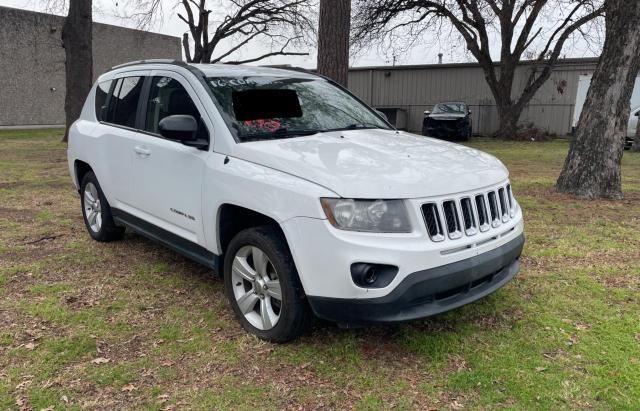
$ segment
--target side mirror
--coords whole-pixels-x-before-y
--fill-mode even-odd
[[[424,114],[425,117],[431,114],[432,113],[428,110],[426,110],[425,109]]]
[[[472,113],[472,111],[470,110],[468,110],[468,114],[471,115]]]
[[[640,117],[640,111],[639,111],[635,113],[636,118],[637,117]]]
[[[198,129],[198,124],[195,118],[190,115],[172,115],[164,118],[160,121],[158,127],[161,135],[169,139],[177,140],[181,142],[186,142],[196,140],[196,133]]]
[[[375,110],[379,116],[380,116],[385,120],[388,122],[389,121],[387,115],[383,112],[377,109],[375,109]]]

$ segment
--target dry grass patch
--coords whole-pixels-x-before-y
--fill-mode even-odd
[[[527,241],[521,274],[504,289],[480,302],[437,318],[394,326],[344,330],[318,320],[306,336],[288,345],[270,345],[245,334],[234,319],[224,296],[222,282],[208,270],[133,233],[119,243],[101,244],[91,241],[83,226],[77,194],[70,183],[60,131],[0,132],[0,409],[211,409],[451,409],[474,408],[543,409],[640,409],[640,156],[626,152],[624,163],[625,200],[584,202],[552,192],[568,146],[566,142],[535,143],[476,140],[471,145],[496,154],[509,166],[516,195],[525,209]]]

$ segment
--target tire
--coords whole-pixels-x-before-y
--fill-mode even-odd
[[[114,223],[110,207],[93,172],[87,172],[82,180],[80,193],[81,199],[81,208],[85,225],[89,233],[94,240],[102,242],[109,242],[122,239],[125,231],[125,227],[119,227]]]
[[[284,236],[277,227],[263,226],[245,230],[236,235],[230,243],[226,252],[223,266],[225,290],[237,318],[246,331],[270,342],[282,343],[295,339],[304,332],[311,317],[311,313],[294,263]],[[280,292],[276,291],[279,286]]]
[[[465,141],[466,142],[470,140],[472,133],[470,126],[467,130],[465,130],[461,137],[461,141]]]

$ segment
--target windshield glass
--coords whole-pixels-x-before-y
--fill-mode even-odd
[[[323,79],[302,79],[259,76],[227,77],[208,78],[207,82],[232,133],[241,141],[253,141],[309,135],[324,131],[370,128],[390,129],[388,125],[369,108],[355,99],[347,93]]]
[[[449,113],[458,114],[462,114],[466,113],[466,105],[462,103],[440,103],[436,104],[432,112],[432,113],[437,114]]]

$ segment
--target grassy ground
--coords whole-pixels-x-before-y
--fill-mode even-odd
[[[132,233],[119,243],[101,244],[91,241],[82,223],[78,197],[72,188],[66,167],[65,146],[59,143],[60,131],[0,132],[0,409],[185,409],[444,409],[481,408],[536,409],[640,409],[640,155],[625,153],[624,170],[625,201],[582,202],[553,192],[552,187],[567,150],[567,143],[508,143],[479,140],[472,145],[497,155],[509,166],[516,195],[525,210],[527,240],[521,273],[513,282],[489,298],[438,318],[391,327],[345,331],[319,321],[302,340],[286,345],[271,345],[246,335],[236,323],[223,294],[222,283],[207,270]]]

